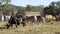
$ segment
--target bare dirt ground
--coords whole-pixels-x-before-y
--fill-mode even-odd
[[[14,25],[12,29],[4,29],[3,27],[5,27],[6,23],[7,22],[0,22],[1,23],[0,26],[0,34],[60,34],[60,22],[56,22],[44,23],[37,23],[39,22],[35,23],[30,23],[29,25],[29,23],[24,27],[23,28],[22,24],[17,28],[16,29]],[[54,24],[51,24],[52,23]],[[1,27],[2,27],[2,28],[1,28]]]

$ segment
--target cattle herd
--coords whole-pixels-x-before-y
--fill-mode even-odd
[[[31,23],[37,22],[41,23],[39,22],[44,23],[45,23],[53,21],[58,21],[56,22],[60,21],[60,16],[59,15],[55,15],[55,16],[50,15],[38,16],[28,16],[16,15],[12,15],[8,21],[7,25],[6,26],[8,30],[8,28],[13,26],[14,23],[17,28],[19,28],[17,27],[21,24],[24,26],[26,26],[26,23],[32,22]]]

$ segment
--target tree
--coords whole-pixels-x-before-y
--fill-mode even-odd
[[[5,15],[10,13],[11,11],[9,10],[11,10],[9,2],[10,4],[11,0],[3,0],[4,5],[3,10],[3,14],[5,14]]]
[[[57,11],[56,2],[52,1],[54,2],[51,2],[49,6],[44,8],[45,15],[47,12],[49,14],[56,15],[57,13]]]
[[[1,0],[0,1],[0,7],[2,5],[3,1]]]
[[[57,2],[56,3],[58,9],[60,6],[60,1],[59,1]]]
[[[9,2],[10,4],[11,0],[3,0],[3,1],[5,4],[5,9],[11,8],[9,6]]]
[[[23,9],[18,9],[18,13],[17,11],[16,15],[23,15],[24,17],[25,13],[25,10]]]
[[[60,15],[60,1],[58,1],[57,3],[56,1],[57,10]]]
[[[32,10],[32,6],[31,5],[27,5],[26,9],[27,11],[31,11]]]

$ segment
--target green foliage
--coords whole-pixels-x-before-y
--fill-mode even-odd
[[[20,15],[25,15],[25,10],[23,9],[18,9],[18,12],[15,14]]]
[[[32,10],[32,6],[31,5],[27,5],[26,9],[27,11],[31,11]]]
[[[11,14],[9,13],[11,9],[9,4],[11,0],[3,0],[4,5],[3,9],[3,13],[4,15]]]
[[[59,1],[57,2],[53,2],[55,1],[51,2],[51,4],[47,7],[45,7],[43,12],[45,13],[43,14],[47,14],[58,15],[60,14],[60,2]]]
[[[43,5],[37,6],[27,5],[26,10],[29,11],[43,11],[44,6]]]

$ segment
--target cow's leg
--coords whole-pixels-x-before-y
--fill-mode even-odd
[[[16,28],[18,28],[17,24],[15,24]]]
[[[57,17],[56,19],[57,23],[59,19]]]
[[[17,25],[19,25],[19,20],[15,20],[15,24],[16,28],[18,28]]]
[[[38,20],[36,21],[40,23],[40,20]]]
[[[10,25],[8,23],[6,26],[8,30],[10,26]]]
[[[10,24],[11,30],[13,26],[13,25],[14,24]]]
[[[26,23],[24,22],[20,22],[24,25],[22,26],[26,26]]]
[[[18,25],[19,27],[20,24],[18,19],[16,25]]]
[[[41,23],[41,19],[39,19],[38,22]]]

